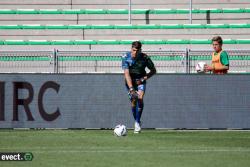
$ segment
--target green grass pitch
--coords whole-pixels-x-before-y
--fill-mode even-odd
[[[34,156],[33,161],[12,162],[14,161],[0,161],[0,167],[17,166],[21,167],[34,166],[61,166],[104,167],[130,166],[131,167],[159,167],[163,166],[170,167],[250,167],[250,131],[193,131],[189,130],[185,131],[177,130],[145,130],[140,134],[133,134],[133,130],[129,130],[127,137],[115,137],[112,130],[0,130],[0,152],[32,152]]]

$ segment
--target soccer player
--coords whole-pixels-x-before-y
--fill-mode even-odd
[[[214,75],[215,74],[226,74],[228,72],[229,68],[229,60],[228,55],[226,51],[222,50],[223,41],[221,37],[220,36],[216,36],[212,38],[212,43],[214,51],[212,55],[212,63],[209,67],[209,65],[205,65],[204,68],[205,72],[212,71]]]
[[[141,49],[142,45],[140,41],[133,41],[131,51],[126,53],[122,58],[122,69],[124,70],[125,84],[128,91],[129,97],[131,102],[131,106],[132,112],[135,122],[134,134],[135,133],[139,133],[141,130],[141,117],[143,110],[144,105],[143,100],[146,88],[146,80],[147,80],[156,73],[156,69],[153,62],[152,61],[145,53],[142,53]],[[145,70],[147,68],[146,67],[150,70],[148,74]]]

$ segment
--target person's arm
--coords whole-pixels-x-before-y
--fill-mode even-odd
[[[221,70],[228,70],[229,68],[229,61],[228,54],[224,51],[223,51],[220,56],[220,59],[221,63],[223,66],[218,68],[217,66],[215,69],[215,67],[212,63],[211,66],[207,65],[204,66],[204,69],[207,73],[208,71]]]
[[[147,75],[143,77],[146,79],[146,80],[153,76],[155,73],[156,75],[156,69],[153,62],[152,61],[148,56],[147,58],[147,66],[150,71],[150,72],[146,74]]]
[[[213,70],[228,70],[229,68],[229,66],[227,66],[223,65],[222,67],[218,68],[219,67],[215,68],[214,66]]]
[[[131,77],[129,73],[129,69],[124,69],[124,74],[125,80],[129,88],[133,88],[132,81]]]
[[[204,67],[205,72],[217,70],[228,70],[229,68],[229,66],[227,65],[223,65],[222,67],[218,67],[214,68],[216,67],[212,64],[210,65],[212,66],[206,65]]]
[[[206,64],[204,66],[204,71],[207,72],[215,70],[214,69],[214,67],[212,63],[210,66]]]
[[[129,66],[126,60],[127,56],[127,54],[124,54],[122,58],[122,68],[124,71],[124,75],[125,81],[127,84],[130,90],[131,87],[132,88],[133,88],[132,81],[129,71]]]
[[[221,68],[217,70],[229,70],[229,60],[228,55],[226,51],[222,51],[221,55],[220,56],[221,65],[222,63],[223,67]]]
[[[124,76],[127,84],[129,88],[129,93],[132,99],[137,99],[138,98],[138,94],[132,84],[132,80],[129,72],[129,69],[125,69],[124,72]]]

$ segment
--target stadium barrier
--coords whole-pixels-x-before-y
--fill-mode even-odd
[[[120,73],[122,72],[121,65],[121,56],[127,51],[96,51],[92,50],[88,51],[73,51],[59,50],[55,49],[54,51],[0,51],[0,71],[5,73],[16,72],[43,73],[87,73],[91,72]],[[145,51],[145,53],[149,55],[154,62],[156,66],[158,73],[195,73],[195,66],[199,61],[203,61],[210,65],[211,59],[212,50],[195,50],[185,49],[187,50],[157,51]],[[227,50],[230,62],[230,73],[250,73],[250,50]]]
[[[0,74],[1,79],[0,84],[0,128],[111,128],[120,123],[124,124],[131,129],[134,124],[131,113],[129,101],[124,84],[124,78],[122,74],[15,74]],[[145,107],[142,119],[143,123],[143,128],[160,128],[211,129],[250,129],[250,98],[249,94],[250,88],[250,75],[244,74],[236,75],[230,74],[222,76],[216,75],[158,74],[148,81],[145,99]]]

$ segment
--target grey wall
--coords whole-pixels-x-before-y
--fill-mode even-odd
[[[0,74],[1,81],[0,82],[0,128],[111,128],[119,123],[123,123],[129,127],[133,127],[133,122],[122,74],[62,74],[58,75],[54,74]],[[147,90],[145,97],[145,108],[142,119],[144,128],[250,128],[250,75],[226,75],[222,76],[212,75],[188,75],[158,74],[148,81]],[[14,82],[26,82],[31,84],[34,92],[33,99],[29,106],[34,121],[29,121],[22,105],[18,105],[18,121],[13,121],[13,96]],[[45,91],[42,102],[45,112],[52,115],[58,107],[61,113],[54,121],[47,121],[43,119],[39,111],[38,98],[42,85],[48,81],[52,81],[60,86],[58,92],[52,88],[44,89]],[[28,98],[29,94],[27,89],[18,89],[18,99],[24,99]]]

